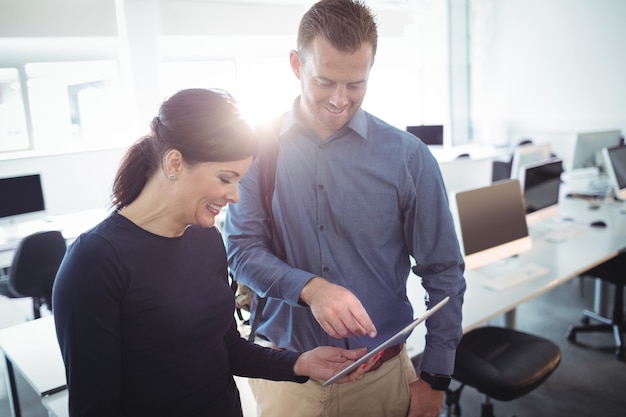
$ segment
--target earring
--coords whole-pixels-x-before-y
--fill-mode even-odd
[[[172,173],[173,174],[169,174],[168,179],[172,181],[176,180],[176,175]]]

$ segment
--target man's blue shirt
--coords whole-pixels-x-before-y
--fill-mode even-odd
[[[390,125],[360,109],[349,123],[325,141],[299,123],[294,107],[284,118],[280,129],[276,184],[272,200],[272,208],[277,230],[285,246],[286,262],[279,259],[268,250],[269,229],[263,220],[265,216],[259,193],[258,161],[254,162],[240,185],[240,203],[228,207],[225,230],[229,262],[237,280],[250,286],[256,293],[268,298],[257,334],[283,349],[308,350],[321,345],[330,345],[350,348],[375,346],[404,326],[413,318],[412,306],[406,294],[406,282],[414,259],[413,271],[421,278],[431,302],[436,302],[448,295],[452,298],[448,305],[427,321],[427,343],[422,360],[422,370],[452,374],[456,346],[461,336],[461,307],[465,289],[464,268],[443,182],[437,163],[427,146],[410,134]],[[348,289],[360,300],[378,330],[377,338],[361,337],[334,339],[324,332],[308,308],[299,302],[300,293],[307,282],[317,275]]]

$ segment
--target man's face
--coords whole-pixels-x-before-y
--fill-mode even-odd
[[[313,42],[309,50],[302,57],[295,51],[291,52],[290,59],[292,70],[301,83],[300,115],[307,127],[313,130],[324,140],[344,126],[359,109],[365,96],[370,69],[373,62],[372,47],[370,43],[364,43],[356,52],[350,53],[338,51],[327,41],[318,36]]]

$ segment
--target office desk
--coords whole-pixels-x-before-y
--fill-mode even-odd
[[[511,154],[511,150],[508,148],[497,148],[492,146],[472,144],[466,144],[464,145],[449,146],[429,145],[429,149],[435,158],[440,162],[451,161],[463,154],[469,155],[470,158],[475,159],[484,159],[482,158],[497,159],[508,158]]]
[[[44,398],[42,401],[44,406],[48,411],[49,417],[69,417],[69,403],[68,405],[69,397],[67,389],[62,391],[54,394]]]
[[[64,390],[66,386],[65,370],[59,346],[57,342],[53,316],[49,316],[31,321],[15,326],[0,330],[0,349],[4,354],[7,370],[7,381],[9,396],[9,400],[12,416],[21,417],[21,411],[19,403],[19,397],[15,380],[15,372],[19,372],[38,395],[44,397]]]
[[[35,232],[47,230],[56,230],[61,231],[66,240],[70,243],[83,232],[94,226],[106,217],[108,212],[104,209],[94,209],[39,219],[6,224],[0,226],[0,268],[9,267],[15,250],[23,238]]]
[[[589,203],[585,201],[564,201],[560,209],[560,215],[572,217],[583,225],[587,225],[593,220],[604,219],[610,227],[603,229],[590,229],[565,241],[557,243],[547,242],[541,235],[533,236],[533,249],[512,259],[471,271],[466,271],[467,289],[463,311],[463,331],[466,332],[504,314],[510,314],[522,303],[544,293],[596,265],[615,256],[626,247],[626,214],[621,213],[621,205],[609,202],[596,210],[588,210]],[[14,370],[21,372],[37,392],[42,395],[44,404],[51,411],[56,409],[55,415],[62,417],[67,403],[67,396],[64,390],[66,381],[62,359],[56,339],[53,317],[48,317],[0,331],[0,346]],[[519,266],[527,262],[534,262],[550,268],[549,273],[534,280],[504,291],[492,291],[483,286],[484,280],[500,271]],[[417,276],[410,276],[408,285],[410,297],[418,316],[424,309],[424,291]],[[415,329],[407,343],[408,354],[414,358],[423,351],[425,329],[423,325]],[[11,398],[18,398],[14,386],[9,385]],[[19,416],[19,405],[13,410],[14,416]],[[54,392],[59,393],[45,397]]]
[[[626,213],[622,213],[622,206],[618,203],[608,201],[595,210],[589,210],[590,205],[587,201],[565,199],[559,206],[559,217],[570,217],[576,225],[587,230],[564,241],[556,243],[546,241],[544,234],[538,233],[533,236],[533,230],[548,229],[567,226],[567,222],[560,222],[554,218],[545,220],[530,228],[533,245],[531,250],[515,257],[474,270],[468,270],[465,274],[467,286],[463,308],[463,320],[462,325],[464,333],[503,315],[507,326],[515,328],[515,314],[517,306],[556,287],[595,266],[614,257],[626,248]],[[548,273],[534,280],[503,291],[490,290],[483,285],[485,280],[502,272],[519,267],[527,263],[536,263],[550,268]],[[419,277],[410,274],[408,285],[409,298],[415,307],[416,316],[425,309],[423,301],[425,291],[421,286]],[[419,326],[407,341],[408,354],[415,357],[422,352],[424,347],[425,326]],[[587,227],[592,220],[604,219],[609,227],[602,229]]]

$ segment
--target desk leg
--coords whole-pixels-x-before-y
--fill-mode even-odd
[[[17,388],[13,366],[10,360],[5,356],[6,369],[7,375],[7,379],[9,391],[9,405],[11,412],[12,417],[21,417],[21,412],[18,395]]]
[[[517,328],[516,327],[516,310],[514,307],[513,309],[509,311],[504,314],[504,321],[505,327],[513,329]]]
[[[610,291],[609,284],[603,280],[599,278],[595,278],[594,293],[594,302],[593,311],[601,316],[606,317],[611,317],[611,312],[609,312],[608,303],[607,301],[608,297],[608,292]]]

